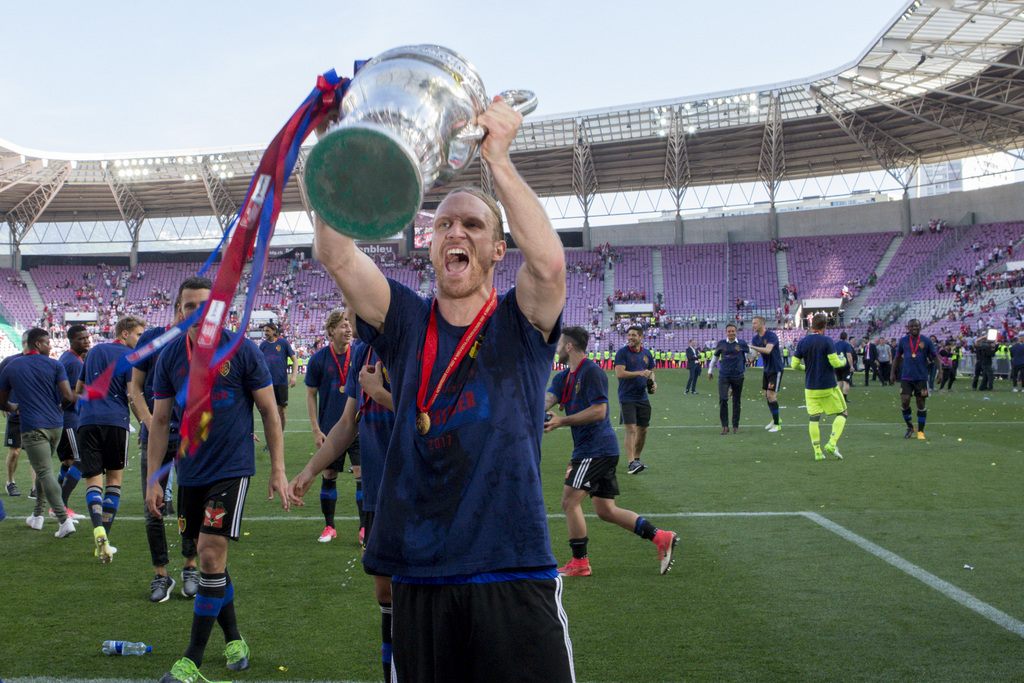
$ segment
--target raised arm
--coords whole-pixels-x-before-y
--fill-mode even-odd
[[[524,256],[524,262],[516,278],[516,298],[520,309],[533,326],[546,337],[550,335],[564,307],[566,290],[565,256],[561,243],[536,195],[518,173],[510,159],[509,150],[522,121],[522,116],[498,97],[478,119],[478,123],[487,128],[488,132],[481,145],[481,153],[490,168],[497,197],[504,208],[510,233]]]
[[[151,412],[146,403],[144,395],[144,386],[147,373],[136,368],[133,368],[129,385],[129,399],[132,405],[134,412],[140,423],[144,425],[149,429],[150,422],[152,417]]]

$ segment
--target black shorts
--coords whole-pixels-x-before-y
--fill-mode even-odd
[[[19,449],[21,448],[21,435],[20,420],[14,420],[8,419],[7,422],[5,437],[5,444],[8,448]]]
[[[853,383],[853,371],[848,365],[843,367],[835,369],[835,373],[837,382]]]
[[[79,427],[77,435],[83,477],[87,478],[101,475],[108,471],[123,470],[127,461],[128,445],[128,430],[120,427],[105,425],[85,425]]]
[[[200,532],[227,537],[232,540],[240,538],[240,528],[249,477],[222,479],[207,485],[178,487],[178,515],[179,534],[197,541]]]
[[[587,491],[592,497],[612,499],[620,493],[616,476],[616,468],[619,458],[615,457],[598,457],[572,460],[566,472],[565,485],[580,490]]]
[[[783,372],[781,371],[773,373],[764,372],[763,375],[762,386],[764,391],[772,391],[776,392],[780,391]]]
[[[901,380],[901,396],[927,396],[927,380],[910,381],[906,380]]]
[[[651,406],[648,400],[640,402],[621,402],[620,407],[621,412],[620,417],[620,424],[634,424],[640,427],[648,427],[650,423],[651,411]]]
[[[273,388],[276,404],[280,407],[288,407],[289,389],[288,384],[280,385],[274,383]]]
[[[344,452],[326,468],[339,472],[344,471],[344,466],[346,454],[348,455],[351,466],[360,466],[361,462],[360,457],[360,448],[358,437],[353,440],[348,449]]]
[[[492,683],[510,683],[514,681],[544,681],[548,683],[568,683],[575,680],[567,619],[561,602],[562,580],[558,578],[447,585],[392,583],[393,611],[393,665],[397,680],[436,683],[455,681],[488,681]]]
[[[58,458],[63,462],[68,460],[79,461],[80,457],[77,438],[77,429],[73,428],[63,428],[62,435],[57,450]]]
[[[375,515],[375,511],[364,511],[363,515],[364,529],[364,535],[362,544],[362,548],[365,553],[372,528]],[[389,574],[381,572],[371,569],[364,564],[364,572],[369,575],[390,578]]]

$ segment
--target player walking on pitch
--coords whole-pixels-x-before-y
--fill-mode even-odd
[[[843,459],[837,444],[847,421],[847,407],[836,378],[835,368],[843,368],[846,364],[846,359],[839,356],[831,338],[823,334],[828,318],[820,313],[812,317],[812,333],[801,340],[795,349],[793,365],[795,369],[805,369],[805,399],[809,416],[809,429],[815,460],[824,460],[826,452]],[[820,439],[820,420],[822,414],[835,415],[829,440],[822,449]]]

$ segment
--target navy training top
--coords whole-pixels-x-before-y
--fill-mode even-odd
[[[774,344],[772,351],[768,354],[761,354],[762,358],[764,372],[769,374],[783,372],[784,365],[781,346],[777,335],[775,332],[766,329],[764,335],[755,335],[751,341],[751,345],[761,347],[765,347],[769,344]]]
[[[828,359],[828,355],[836,353],[835,345],[832,339],[826,335],[818,333],[811,333],[799,341],[794,352],[795,357],[801,359],[805,367],[805,390],[819,390],[830,389],[838,386],[835,370]]]
[[[263,353],[266,365],[270,373],[273,385],[285,385],[289,384],[287,363],[290,356],[295,355],[293,350],[288,341],[282,337],[278,337],[274,343],[264,340],[259,346],[259,350]]]
[[[62,365],[56,360],[35,352],[29,352],[13,360],[0,373],[0,390],[11,391],[16,388],[19,399],[17,403],[22,433],[35,429],[62,428],[64,423],[61,394],[56,386],[62,381],[67,381],[67,374]]]
[[[606,374],[594,361],[584,358],[573,375],[568,368],[556,374],[551,383],[548,392],[556,396],[560,402],[566,390],[566,382],[572,374],[572,385],[569,389],[568,399],[562,404],[567,416],[576,414],[595,404],[608,402],[608,379]],[[618,442],[610,421],[610,410],[608,410],[603,420],[570,427],[574,445],[572,460],[578,460],[600,457],[619,457]]]
[[[928,377],[928,359],[937,355],[937,350],[931,339],[921,334],[913,344],[909,334],[902,337],[897,345],[895,352],[896,357],[902,356],[901,379],[905,381],[926,381]]]
[[[346,380],[352,373],[353,368],[358,375],[358,367],[354,363],[359,346],[364,346],[360,342],[352,341],[349,346],[349,367],[345,369],[346,353],[338,354],[337,363],[332,353],[332,345],[328,344],[319,350],[309,359],[304,382],[307,387],[312,387],[318,389],[317,413],[319,429],[326,435],[342,416],[347,400],[345,392]]]
[[[358,436],[360,448],[362,487],[362,508],[366,511],[375,511],[386,456],[395,422],[395,414],[369,397],[364,398],[359,379],[359,369],[365,365],[375,365],[379,359],[376,353],[369,345],[360,343],[352,352],[352,366],[345,387],[346,396],[356,401],[361,415],[358,425]],[[389,373],[384,370],[384,388],[391,392]]]
[[[64,367],[71,389],[74,390],[80,377],[85,364],[78,355],[69,349],[59,356],[58,362]],[[63,428],[77,429],[79,425],[79,405],[77,401],[74,404],[63,409]]]
[[[731,343],[727,339],[719,340],[714,351],[714,356],[719,357],[719,378],[740,378],[744,377],[747,353],[751,352],[748,345],[745,341],[738,339]]]
[[[641,345],[640,351],[633,352],[628,344],[617,350],[614,361],[614,366],[623,365],[627,371],[634,372],[645,370],[654,370],[656,366],[652,352]],[[620,402],[641,402],[648,401],[647,386],[647,378],[640,376],[618,380],[618,398]]]
[[[92,425],[101,425],[119,427],[127,430],[129,426],[129,408],[127,387],[128,373],[123,372],[114,375],[111,380],[109,391],[107,397],[81,402],[79,426]],[[86,357],[80,380],[86,385],[91,384],[110,364],[115,363],[123,356],[129,353],[133,350],[120,341],[106,343],[102,343],[92,347]]]

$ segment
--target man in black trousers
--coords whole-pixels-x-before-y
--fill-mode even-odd
[[[877,350],[875,344],[867,337],[864,338],[863,357],[865,378],[864,387],[868,386],[871,375],[874,374],[876,379],[878,379],[877,368]]]
[[[689,375],[685,393],[688,394],[697,394],[696,389],[696,385],[701,369],[701,355],[696,346],[696,341],[691,338],[689,345],[686,349],[686,358]]]

